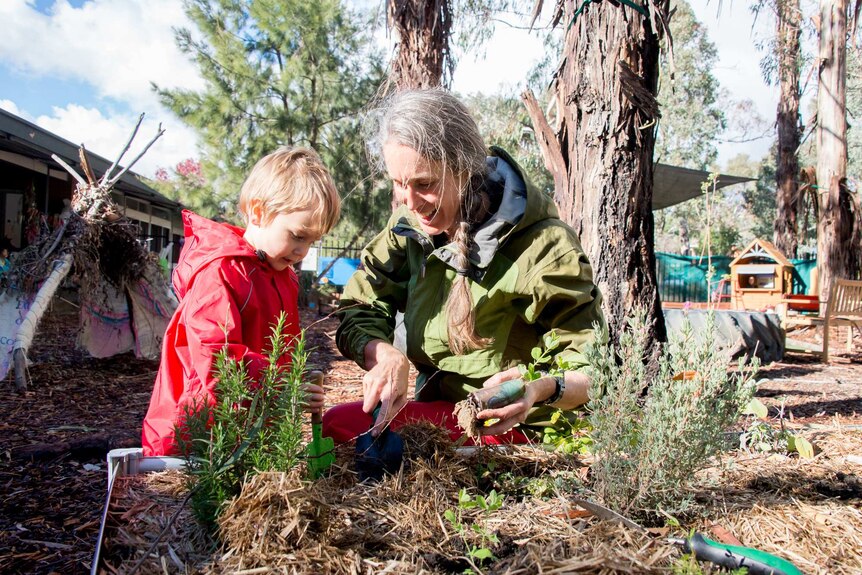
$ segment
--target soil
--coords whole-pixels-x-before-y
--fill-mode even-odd
[[[106,454],[111,448],[139,446],[141,425],[159,363],[126,355],[94,360],[75,348],[77,310],[60,299],[43,321],[30,355],[30,388],[22,394],[16,392],[10,375],[0,390],[0,457],[0,573],[82,573],[90,570],[107,488]],[[852,353],[837,348],[828,365],[807,354],[788,353],[783,361],[761,367],[759,396],[775,417],[781,410],[792,425],[862,425],[862,338],[856,336]],[[310,363],[327,373],[327,405],[360,398],[362,370],[339,355],[333,342],[336,320],[308,314],[304,318],[312,353]],[[816,490],[840,498],[850,488],[858,498],[859,484],[853,475],[823,480]],[[815,340],[816,333],[796,334],[793,338]]]

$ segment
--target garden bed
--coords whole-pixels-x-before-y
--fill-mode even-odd
[[[410,463],[402,473],[372,485],[358,484],[350,468],[351,449],[340,449],[333,474],[314,483],[301,480],[301,473],[266,473],[251,480],[224,514],[221,523],[223,545],[217,547],[205,537],[186,508],[173,520],[183,498],[179,471],[132,478],[124,484],[111,515],[114,525],[106,546],[106,573],[129,572],[130,566],[141,563],[140,572],[261,573],[273,572],[312,573],[505,573],[666,573],[685,564],[680,551],[665,541],[668,536],[683,536],[693,529],[730,544],[733,539],[792,561],[803,573],[862,573],[862,484],[857,473],[862,470],[862,431],[837,425],[799,430],[819,450],[814,459],[730,452],[704,471],[690,511],[642,532],[596,517],[570,499],[588,472],[589,459],[563,457],[530,447],[457,454],[452,444],[426,430],[405,429]],[[151,545],[163,531],[167,533],[153,549]],[[704,564],[704,573],[718,572]]]
[[[0,391],[2,461],[0,471],[0,572],[41,574],[89,572],[106,491],[105,453],[109,448],[137,445],[157,363],[126,357],[95,360],[74,349],[76,311],[57,306],[42,325],[31,355],[33,384],[27,394],[17,395],[10,380]],[[862,344],[857,337],[854,355],[841,354],[825,365],[811,357],[789,353],[784,361],[762,367],[757,395],[768,406],[772,423],[782,407],[787,426],[800,430],[818,449],[815,459],[731,452],[705,472],[704,485],[696,493],[697,508],[680,520],[684,529],[696,528],[717,538],[723,528],[748,545],[779,554],[795,562],[804,573],[862,573],[858,555],[862,497],[859,492],[862,410]],[[492,529],[512,538],[498,561],[482,572],[638,572],[631,564],[642,548],[659,555],[640,572],[656,572],[680,554],[660,540],[675,529],[659,524],[649,537],[588,515],[554,497],[532,499],[503,484],[498,490],[505,503],[485,521]],[[334,510],[347,497],[354,502],[349,513],[333,515],[355,523],[352,512],[375,518],[374,531],[347,531],[364,545],[361,550],[327,531],[310,531],[303,544],[315,540],[333,570],[349,563],[354,572],[414,572],[423,564],[427,572],[457,572],[465,563],[420,562],[423,553],[462,555],[452,528],[425,507],[417,507],[393,514],[398,526],[368,504],[376,491],[358,486],[349,475],[342,476],[344,492],[328,504]],[[332,343],[335,321],[329,318],[312,327],[313,363],[328,372],[328,405],[359,398],[362,371],[339,356]],[[129,526],[168,520],[182,497],[173,479],[164,489],[164,500],[156,500],[149,487],[134,487],[140,499],[153,500],[153,507],[127,505],[116,518]],[[376,528],[389,529],[399,538],[414,520],[434,519],[438,530],[432,546],[386,549],[360,537],[381,538]],[[240,553],[213,549],[191,550],[171,542],[181,564],[204,572],[235,569]],[[398,479],[389,479],[378,487],[387,493],[413,488],[419,472],[431,482],[443,471],[431,462]],[[451,484],[434,504],[437,511],[458,510],[458,488]],[[146,551],[140,541],[126,547],[122,569],[131,570],[129,559]],[[158,550],[168,572],[184,572],[166,550]],[[490,489],[490,484],[467,488],[471,498]],[[524,534],[532,529],[550,529],[548,537]],[[60,444],[69,447],[52,451],[41,448]],[[178,531],[179,539],[199,541]],[[312,562],[303,572],[315,573]],[[318,317],[304,317],[307,326]],[[184,528],[182,516],[174,528]],[[149,476],[133,482],[156,480]]]

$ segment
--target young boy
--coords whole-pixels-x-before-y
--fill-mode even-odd
[[[287,315],[284,333],[288,340],[300,333],[297,303],[299,283],[292,266],[303,259],[311,245],[334,226],[340,214],[340,200],[330,174],[315,151],[303,148],[282,148],[258,161],[242,187],[238,209],[246,219],[246,229],[214,222],[184,210],[185,242],[172,282],[180,301],[165,334],[160,366],[148,412],[144,420],[142,438],[145,456],[177,454],[174,432],[186,405],[203,397],[215,403],[215,381],[213,373],[215,354],[226,346],[231,357],[244,361],[252,381],[256,381],[267,362],[263,354],[273,327],[282,311]],[[316,411],[323,407],[323,389],[307,383],[308,411]],[[282,366],[290,363],[289,351],[281,359]]]

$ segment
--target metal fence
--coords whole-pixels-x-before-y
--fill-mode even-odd
[[[333,258],[338,257],[352,259],[359,259],[362,249],[366,245],[367,241],[358,241],[352,246],[348,247],[340,242],[325,238],[315,245],[318,249],[318,256],[324,258]]]
[[[732,258],[724,256],[711,257],[711,259],[656,252],[656,269],[657,281],[660,298],[663,302],[707,302],[710,298],[710,293],[715,300],[719,294],[727,289],[726,283],[721,280],[729,274],[729,264]],[[710,279],[709,266],[713,266],[713,272]]]

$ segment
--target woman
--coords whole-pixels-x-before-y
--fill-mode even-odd
[[[478,413],[480,418],[500,420],[482,430],[494,442],[525,442],[546,424],[555,409],[570,410],[587,402],[589,380],[581,369],[586,365],[582,348],[594,338],[594,325],[603,322],[599,292],[592,280],[592,271],[574,231],[561,220],[551,199],[527,184],[520,168],[502,149],[487,150],[476,124],[463,102],[441,89],[399,92],[370,117],[369,151],[393,182],[395,198],[401,203],[384,230],[363,250],[362,268],[354,274],[343,292],[338,314],[341,321],[336,338],[339,350],[367,370],[363,380],[364,401],[333,407],[324,416],[324,432],[343,443],[368,430],[377,406],[373,436],[391,421],[393,430],[408,420],[428,419],[446,427],[454,438],[460,434],[452,415],[454,403],[465,398],[471,391],[519,377],[518,365],[532,362],[531,351],[554,329],[562,341],[553,353],[563,354],[573,367],[560,378],[546,377],[530,382],[522,399],[501,408]],[[403,311],[406,330],[406,354],[392,346],[396,312]],[[417,368],[416,401],[407,403],[409,363]]]

